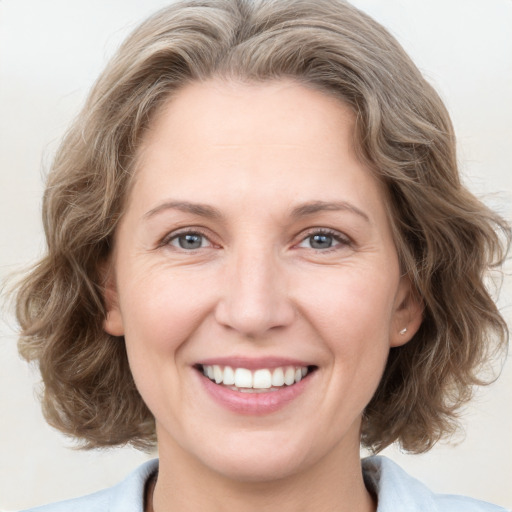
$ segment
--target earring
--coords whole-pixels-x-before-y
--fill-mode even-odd
[[[403,329],[399,331],[400,336],[401,335],[405,335],[405,333],[406,333],[408,329],[407,328],[403,328]]]

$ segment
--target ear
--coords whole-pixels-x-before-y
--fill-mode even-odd
[[[391,347],[397,347],[403,345],[412,339],[418,330],[422,322],[424,306],[423,302],[414,288],[409,278],[402,275],[394,305],[393,319],[390,325],[390,331],[389,338]]]
[[[114,270],[114,266],[110,260],[100,267],[100,275],[102,276],[103,288],[103,297],[106,311],[103,323],[103,327],[106,332],[113,336],[124,336],[124,328],[123,321],[119,304],[116,279]]]

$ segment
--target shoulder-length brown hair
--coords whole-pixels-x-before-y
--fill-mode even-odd
[[[425,452],[440,438],[454,429],[457,409],[470,397],[472,385],[481,383],[477,373],[493,349],[506,347],[507,328],[483,282],[488,270],[502,263],[510,235],[510,228],[460,184],[452,126],[444,104],[393,37],[378,23],[342,0],[189,0],[172,5],[149,18],[125,41],[94,87],[84,107],[62,143],[49,174],[43,204],[43,217],[48,251],[20,285],[17,294],[17,315],[22,331],[19,348],[25,359],[38,362],[44,383],[43,408],[49,424],[82,441],[87,448],[129,443],[144,448],[155,443],[154,419],[138,393],[130,372],[123,339],[107,335],[102,326],[105,315],[100,267],[107,260],[134,169],[134,159],[145,129],[159,107],[188,83],[216,77],[254,82],[288,78],[333,95],[350,106],[356,115],[356,139],[359,155],[386,187],[391,222],[403,272],[409,276],[424,304],[424,322],[412,341],[391,351],[381,384],[364,413],[362,443],[376,452],[397,440],[406,451]]]

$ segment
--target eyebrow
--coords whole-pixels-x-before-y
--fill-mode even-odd
[[[218,219],[222,217],[221,212],[216,208],[206,204],[189,202],[187,201],[174,201],[167,201],[157,206],[144,214],[144,218],[149,218],[154,216],[163,211],[171,209],[179,210],[188,213],[207,218]]]
[[[369,216],[364,212],[355,206],[348,202],[344,201],[327,202],[325,201],[311,201],[295,207],[292,211],[292,217],[297,218],[306,216],[325,211],[347,211],[355,214],[364,219],[365,221],[370,222]]]
[[[357,215],[366,221],[370,222],[369,216],[357,207],[348,202],[344,201],[329,202],[317,200],[305,203],[295,207],[291,213],[291,218],[299,218],[325,211],[347,211]],[[144,218],[150,218],[166,210],[173,209],[207,218],[215,219],[219,219],[223,217],[222,213],[216,208],[210,205],[185,201],[176,201],[170,200],[159,205],[144,214]]]

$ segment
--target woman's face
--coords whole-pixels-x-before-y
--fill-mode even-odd
[[[414,332],[413,307],[408,281],[401,277],[381,187],[356,156],[353,145],[354,115],[340,101],[287,80],[253,85],[212,81],[185,87],[159,112],[140,149],[137,175],[124,216],[117,231],[111,279],[107,294],[108,313],[104,328],[113,335],[124,335],[131,367],[139,392],[156,418],[160,455],[237,479],[256,481],[299,473],[327,461],[358,458],[361,415],[380,381],[390,346],[405,343]],[[403,327],[410,327],[406,335],[398,334]]]

